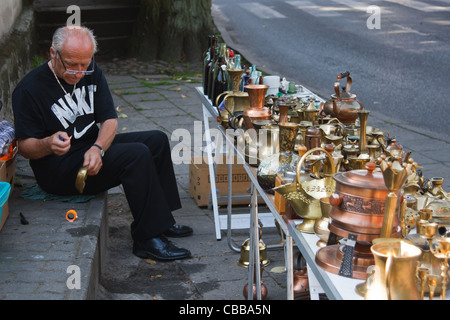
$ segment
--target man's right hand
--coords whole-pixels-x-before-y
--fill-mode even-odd
[[[71,137],[68,136],[66,132],[61,131],[42,139],[33,138],[21,139],[18,140],[19,149],[19,153],[24,157],[28,159],[39,159],[53,153],[60,156],[66,154],[69,150],[71,146]]]
[[[71,144],[71,137],[68,136],[66,132],[58,132],[49,137],[50,150],[55,154],[60,156],[63,155],[69,151]]]

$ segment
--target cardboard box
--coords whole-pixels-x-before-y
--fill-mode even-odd
[[[189,174],[190,186],[190,195],[196,202],[198,206],[207,206],[209,202],[210,188],[210,181],[209,168],[208,164],[203,161],[202,157],[191,158]],[[232,167],[232,175],[233,181],[232,186],[233,200],[233,204],[250,204],[250,192],[251,182],[249,177],[242,164],[237,164],[235,158]],[[219,205],[227,205],[228,181],[228,164],[218,164],[216,167],[216,186]],[[239,196],[243,194],[243,198]]]
[[[15,174],[16,162],[17,148],[15,148],[13,157],[9,160],[5,161],[0,161],[0,181],[4,181],[10,183],[11,185],[11,193],[12,193],[14,185]],[[9,200],[3,205],[0,223],[0,230],[1,230],[6,221],[6,220],[9,215],[9,209],[8,204]]]

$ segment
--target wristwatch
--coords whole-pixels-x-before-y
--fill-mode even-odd
[[[97,144],[94,144],[92,145],[100,149],[101,153],[101,154],[102,159],[104,155],[104,151],[102,147]]]

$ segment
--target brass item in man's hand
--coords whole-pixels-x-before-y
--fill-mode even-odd
[[[75,184],[75,188],[79,191],[80,194],[82,194],[85,186],[85,182],[87,178],[87,173],[88,167],[86,166],[81,168],[80,168],[78,172]]]

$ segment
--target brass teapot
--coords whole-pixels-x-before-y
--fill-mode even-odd
[[[350,89],[352,84],[352,79],[348,71],[337,75],[337,80],[334,85],[335,94],[331,94],[331,99],[329,100],[323,105],[322,110],[325,115],[329,115],[336,118],[344,124],[353,124],[358,117],[357,111],[363,109],[363,106],[360,101],[357,100],[355,94],[350,93]],[[342,93],[340,90],[340,80],[345,77],[347,81],[346,87],[342,86]]]

